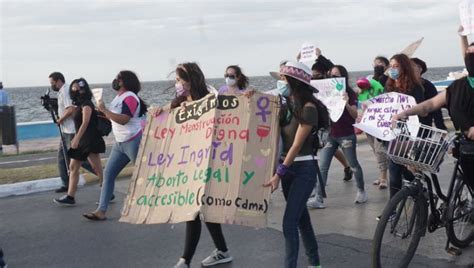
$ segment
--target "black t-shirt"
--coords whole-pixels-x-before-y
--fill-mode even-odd
[[[424,89],[421,84],[416,84],[411,90],[404,94],[414,97],[415,100],[417,104],[418,104],[424,101],[425,100]],[[419,118],[420,123],[426,125],[431,125],[430,119],[431,118],[418,116]],[[385,86],[385,91],[388,92],[389,92],[386,87]],[[393,91],[401,93],[400,91],[396,90]]]
[[[452,120],[456,129],[460,129],[462,131],[467,131],[470,127],[474,126],[474,88],[471,87],[467,79],[468,78],[462,78],[453,82],[446,90],[446,101],[449,112]]]
[[[286,155],[291,147],[294,141],[299,124],[307,124],[312,126],[317,127],[318,121],[318,113],[317,108],[312,106],[307,105],[303,107],[301,121],[297,120],[294,115],[291,115],[291,121],[286,125],[281,127],[281,131],[283,143],[283,155]],[[306,139],[303,146],[297,156],[312,155],[313,153],[313,144],[314,140],[312,135],[310,133]],[[285,111],[288,113],[291,111],[287,110]]]
[[[444,124],[442,113],[440,109],[437,110],[432,112],[427,115],[426,120],[428,124],[427,125],[431,126],[434,119],[435,123],[435,126],[440,129],[447,129],[445,125]],[[423,78],[421,78],[423,89],[424,87],[424,94],[425,100],[431,99],[431,98],[435,97],[438,93],[436,88],[430,81]]]

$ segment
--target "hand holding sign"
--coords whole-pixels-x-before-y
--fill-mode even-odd
[[[103,88],[95,88],[91,90],[93,94],[95,100],[98,105],[100,100],[101,101],[103,97]]]
[[[394,139],[395,137],[391,129],[392,125],[392,117],[400,112],[410,108],[416,105],[414,97],[399,93],[391,92],[390,93],[382,94],[367,101],[367,109],[365,110],[360,123],[354,124],[355,127],[377,138],[387,141]],[[408,118],[409,125],[418,125],[419,121],[418,116],[412,116]]]

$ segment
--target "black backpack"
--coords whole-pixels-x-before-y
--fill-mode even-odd
[[[112,125],[111,121],[107,118],[103,112],[97,111],[97,129],[100,135],[103,136],[108,136],[112,130]]]

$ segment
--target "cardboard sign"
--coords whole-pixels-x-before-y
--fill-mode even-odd
[[[199,213],[204,221],[209,222],[235,224],[257,227],[265,227],[269,205],[270,189],[262,186],[264,182],[270,179],[275,168],[276,152],[279,134],[279,97],[256,93],[250,100],[246,96],[218,95],[210,94],[201,100],[190,103],[183,108],[177,108],[168,113],[164,112],[155,118],[149,117],[140,146],[134,172],[120,221],[137,224],[175,223],[193,220]]]
[[[346,91],[346,87],[345,78],[328,78],[330,79],[315,80],[311,80],[311,84],[320,91],[313,95],[320,100],[327,108],[332,122],[337,122],[342,115],[344,111],[346,102],[343,98],[343,96]]]
[[[309,62],[314,63],[317,57],[316,56],[316,50],[317,46],[315,44],[309,43],[304,43],[300,51],[300,62]]]
[[[385,141],[389,141],[395,138],[395,136],[392,130],[391,123],[392,116],[402,111],[410,108],[416,105],[415,99],[411,96],[394,92],[386,93],[373,98],[366,102],[367,106],[366,110],[365,110],[360,123],[353,124],[355,127],[375,137]],[[410,116],[407,122],[411,125],[419,125],[419,120],[417,116]]]
[[[408,57],[412,57],[415,52],[421,44],[424,39],[423,36],[422,38],[412,43],[405,48],[401,53],[407,55]]]
[[[461,24],[463,28],[463,32],[460,33],[465,36],[466,35],[474,33],[474,1],[472,0],[464,0],[459,3],[459,12]]]

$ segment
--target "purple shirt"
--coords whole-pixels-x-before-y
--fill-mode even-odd
[[[337,122],[332,122],[331,127],[330,135],[335,138],[345,137],[348,136],[355,135],[353,124],[355,123],[355,119],[350,115],[347,109],[346,107],[342,115]],[[357,97],[355,93],[353,91],[349,90],[350,91],[347,91],[349,99],[349,105],[353,106],[357,104]]]

